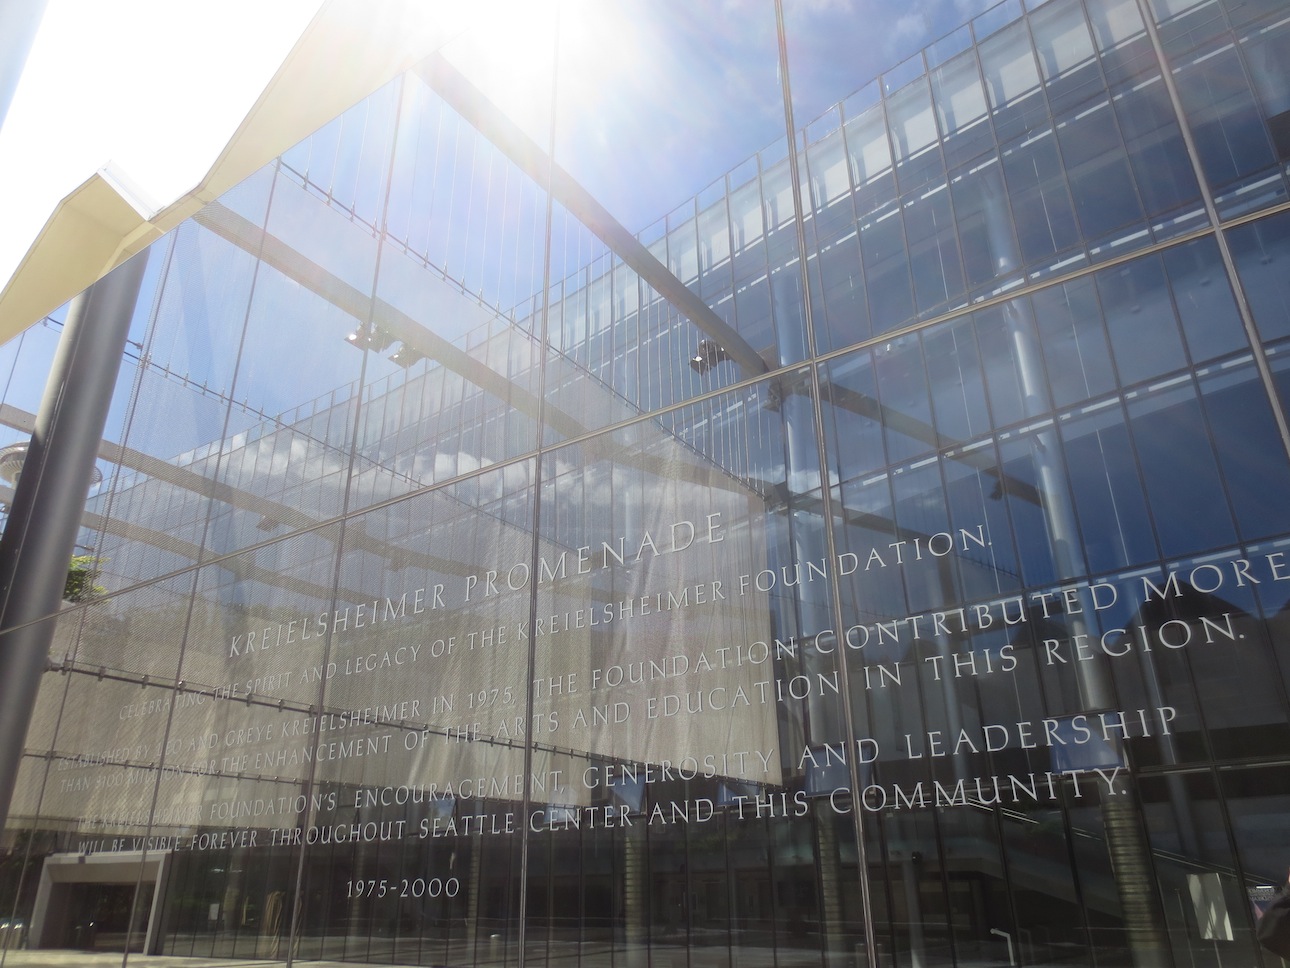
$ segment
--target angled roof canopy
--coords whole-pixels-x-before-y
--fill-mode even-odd
[[[146,247],[265,164],[443,45],[466,25],[441,10],[453,5],[434,5],[435,16],[427,16],[427,5],[416,0],[374,4],[367,0],[326,0],[199,185],[158,211],[150,211],[117,172],[99,170],[58,203],[0,295],[0,343],[8,340],[73,297],[131,256]]]

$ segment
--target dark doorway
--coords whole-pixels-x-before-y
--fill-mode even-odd
[[[152,903],[153,883],[144,883],[132,931],[130,919],[135,893],[135,884],[79,883],[69,885],[67,899],[69,916],[65,922],[64,937],[55,942],[54,946],[89,951],[125,951],[128,940],[130,952],[143,952],[147,919]]]

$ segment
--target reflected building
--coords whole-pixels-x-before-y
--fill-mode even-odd
[[[808,122],[789,88],[810,69],[798,15],[769,5],[755,13],[765,46],[747,76],[781,134],[648,226],[628,224],[607,180],[562,128],[578,103],[554,72],[544,111],[517,116],[448,43],[187,219],[131,261],[139,281],[104,426],[62,610],[3,635],[48,627],[48,654],[3,835],[0,950],[17,964],[27,946],[226,958],[415,965],[806,966],[1273,964],[1252,939],[1257,914],[1290,867],[1286,612],[1290,578],[1288,359],[1290,16],[1275,0],[1047,0],[996,5]],[[3,439],[17,469],[38,421],[39,385],[70,317],[60,309],[3,346]],[[11,472],[0,500],[16,509],[24,498]]]

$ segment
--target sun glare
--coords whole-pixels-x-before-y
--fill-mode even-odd
[[[108,163],[137,188],[148,207],[165,205],[192,187],[205,172],[316,11],[322,0],[221,0],[220,4],[187,0],[50,0],[0,136],[0,185],[5,186],[6,231],[0,241],[0,281],[2,285],[59,200]]]
[[[633,47],[619,19],[620,5],[599,0],[501,0],[484,6],[473,26],[443,48],[442,53],[498,107],[541,144],[545,144],[551,110],[553,59],[558,49],[557,109],[559,114],[595,111],[605,92],[632,63]]]

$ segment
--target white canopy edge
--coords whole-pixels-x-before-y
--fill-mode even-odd
[[[270,161],[442,46],[465,24],[442,14],[455,4],[429,4],[419,0],[326,0],[201,182],[172,203],[152,212],[120,174],[107,168],[98,171],[59,202],[0,294],[0,343],[6,342],[62,305]]]

